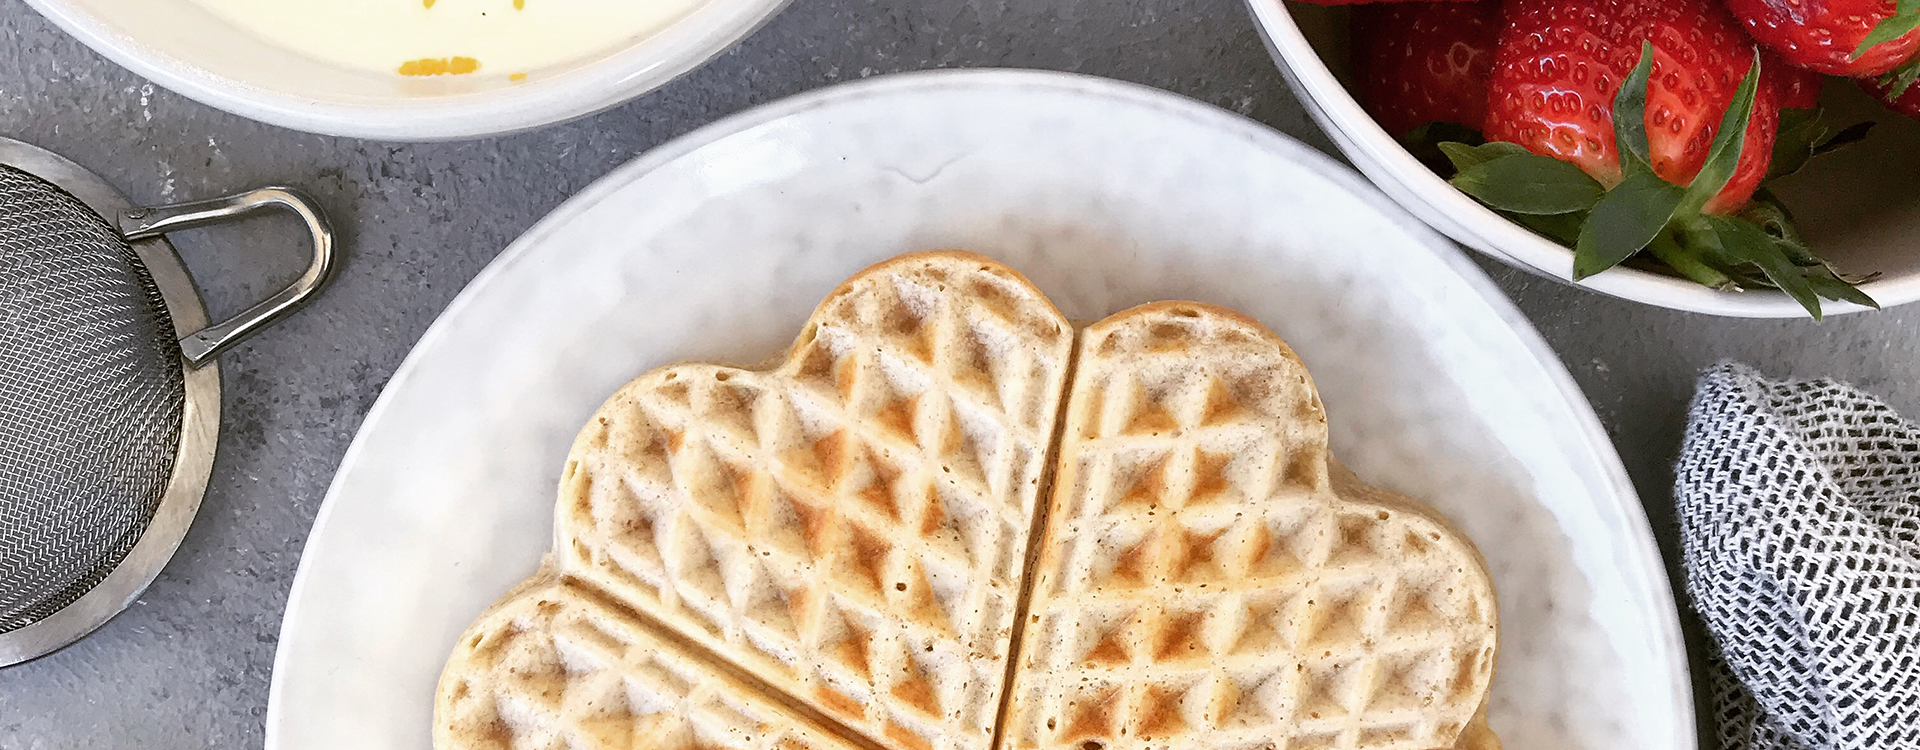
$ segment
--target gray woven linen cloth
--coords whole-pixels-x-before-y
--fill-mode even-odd
[[[1722,746],[1728,750],[1920,750],[1920,428],[1871,395],[1832,380],[1773,382],[1745,365],[1724,364],[1706,371],[1699,384],[1677,470],[1676,497],[1687,591],[1718,648],[1712,660],[1713,702]]]

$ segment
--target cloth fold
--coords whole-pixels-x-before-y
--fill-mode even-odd
[[[1713,699],[1722,747],[1728,750],[1920,750],[1920,428],[1871,395],[1832,380],[1775,382],[1744,365],[1726,364],[1708,370],[1700,381],[1676,474],[1676,497],[1687,591],[1719,650],[1712,660]]]

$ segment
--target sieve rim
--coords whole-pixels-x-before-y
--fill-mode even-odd
[[[126,609],[157,577],[178,548],[198,510],[207,489],[220,426],[220,376],[216,360],[195,367],[181,357],[185,394],[179,442],[169,482],[153,517],[132,549],[106,577],[74,602],[32,624],[0,634],[0,669],[57,651],[83,637]],[[111,225],[135,206],[97,175],[62,156],[16,140],[0,137],[0,163],[33,175],[73,195]],[[192,277],[172,245],[162,235],[128,242],[162,295],[177,340],[208,325],[206,309]]]

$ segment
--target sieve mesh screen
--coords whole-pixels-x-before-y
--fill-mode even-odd
[[[121,236],[89,207],[63,190],[20,170],[0,165],[0,634],[15,630],[54,614],[93,588],[119,564],[145,531],[167,487],[178,450],[185,392],[180,351],[162,298],[147,270]]]

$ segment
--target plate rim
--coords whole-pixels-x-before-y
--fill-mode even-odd
[[[415,98],[373,97],[361,102],[342,98],[322,98],[270,88],[229,76],[158,48],[72,0],[24,0],[29,7],[82,45],[138,76],[196,102],[253,121],[318,135],[407,143],[445,142],[511,135],[591,116],[626,104],[708,64],[754,34],[784,10],[792,0],[703,0],[674,20],[599,59],[569,66],[565,72],[486,92]]]
[[[421,361],[448,335],[455,317],[479,301],[486,289],[519,265],[551,235],[655,171],[715,142],[786,118],[852,100],[939,92],[955,89],[1042,89],[1052,93],[1148,108],[1210,126],[1308,165],[1406,232],[1454,271],[1535,359],[1579,426],[1581,441],[1606,477],[1605,490],[1638,533],[1624,543],[1624,553],[1639,560],[1638,572],[1623,572],[1651,591],[1668,593],[1656,616],[1651,640],[1665,647],[1670,688],[1676,699],[1674,748],[1697,747],[1696,708],[1688,654],[1679,623],[1679,602],[1644,506],[1593,407],[1559,357],[1512,301],[1453,243],[1380,192],[1357,172],[1326,154],[1256,120],[1177,93],[1135,83],[1077,73],[1011,68],[925,70],[891,74],[819,88],[742,110],[660,144],[598,178],[536,222],[498,254],[440,312],[398,366],[367,413],[334,473],[302,548],[277,639],[265,724],[265,748],[278,750],[290,630],[303,626],[292,617],[307,585],[311,549],[332,517],[344,477],[365,458],[365,434],[384,419],[394,393],[416,376]]]

